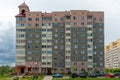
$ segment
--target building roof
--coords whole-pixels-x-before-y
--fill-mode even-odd
[[[14,17],[25,17],[25,14],[19,14]]]
[[[26,3],[25,2],[20,5],[18,6],[21,7],[19,6],[28,7]]]

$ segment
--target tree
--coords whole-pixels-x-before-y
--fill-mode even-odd
[[[11,67],[7,65],[5,66],[0,66],[0,75],[5,75],[9,73],[14,71],[14,68]]]

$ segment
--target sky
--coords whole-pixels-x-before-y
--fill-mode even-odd
[[[74,10],[82,10],[99,11],[104,11],[105,21],[105,40],[105,45],[108,45],[110,42],[115,41],[120,38],[120,14],[120,0],[2,0],[0,3],[0,37],[0,65],[5,65],[5,64],[14,66],[15,62],[15,15],[17,15],[19,10],[18,7],[21,4],[25,1],[25,2],[29,7],[31,11],[37,11],[48,12],[57,11]]]

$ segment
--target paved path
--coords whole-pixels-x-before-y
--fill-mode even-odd
[[[43,80],[52,80],[53,78],[54,77],[48,75],[44,77]]]

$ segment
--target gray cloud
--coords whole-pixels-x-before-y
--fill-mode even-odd
[[[6,26],[2,25],[0,25],[0,27],[3,29],[0,29],[0,65],[5,64],[10,65],[14,63],[15,63],[15,27],[10,23],[9,22]]]

